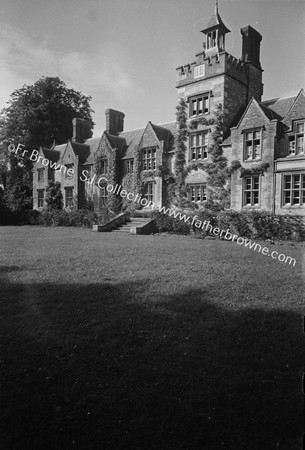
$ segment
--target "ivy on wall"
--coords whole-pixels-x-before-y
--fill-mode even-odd
[[[254,175],[261,174],[263,175],[268,169],[270,166],[270,164],[268,163],[260,163],[250,168],[246,168],[241,166],[240,175],[241,177]]]
[[[186,156],[187,148],[186,144],[188,137],[187,112],[187,105],[184,99],[181,98],[176,108],[176,113],[177,129],[178,129],[176,146],[175,153],[175,168],[174,166],[175,181],[172,185],[170,190],[170,194],[171,200],[178,204],[178,206],[182,206],[185,200],[186,194],[185,180],[186,174],[185,168],[186,162]]]
[[[222,105],[218,104],[211,118],[202,117],[193,119],[187,123],[187,106],[185,100],[181,99],[177,107],[177,122],[178,132],[175,171],[176,178],[175,182],[176,186],[176,192],[180,198],[180,204],[186,199],[185,180],[186,176],[193,170],[204,170],[207,174],[207,206],[217,206],[223,208],[229,207],[230,203],[230,184],[229,182],[231,174],[240,167],[239,161],[233,161],[229,167],[227,159],[224,155],[222,146],[223,138],[223,116]],[[210,141],[208,151],[209,157],[209,161],[193,161],[187,164],[185,157],[187,149],[186,144],[190,131],[197,130],[199,125],[209,127],[210,133]]]

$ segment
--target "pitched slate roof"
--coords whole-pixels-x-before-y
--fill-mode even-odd
[[[261,108],[267,117],[271,120],[275,119],[282,120],[282,116],[281,116],[273,110],[265,105],[264,103],[259,103],[260,108]]]
[[[112,148],[116,148],[120,150],[124,148],[126,145],[125,139],[119,136],[108,134],[110,133],[105,132],[106,135]]]
[[[87,145],[90,147],[90,152],[84,164],[94,164],[95,162],[95,154],[100,144],[102,137],[97,137],[99,138],[91,138],[86,140],[85,143]]]
[[[81,163],[86,161],[90,153],[90,149],[89,145],[73,142],[71,142],[72,147],[74,152],[78,157],[79,155],[80,161]]]
[[[282,120],[288,113],[296,98],[296,96],[291,96],[293,97],[279,98],[273,99],[265,101],[262,102],[262,104],[270,109],[280,116]]]
[[[53,161],[57,162],[59,160],[60,156],[60,151],[53,149],[42,148],[42,151],[44,155],[49,161]]]
[[[140,128],[142,129],[138,129],[126,132],[119,133],[119,137],[124,138],[126,143],[127,150],[125,155],[124,158],[133,158],[134,156],[134,152],[137,150],[145,128]]]

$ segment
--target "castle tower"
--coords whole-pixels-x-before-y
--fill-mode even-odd
[[[230,31],[221,18],[218,11],[218,2],[216,1],[214,14],[205,28],[201,31],[204,35],[203,51],[197,53],[194,61],[177,68],[177,80],[178,96],[184,98],[189,106],[189,119],[204,115],[209,116],[215,109],[217,104],[221,103],[224,114],[224,131],[228,130],[242,109],[244,109],[253,96],[260,102],[263,93],[262,70],[260,63],[260,49],[261,35],[249,25],[241,29],[243,42],[241,59],[237,59],[226,52],[225,45],[225,37]]]

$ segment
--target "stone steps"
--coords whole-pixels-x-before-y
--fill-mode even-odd
[[[149,222],[152,219],[146,218],[129,218],[131,219],[122,224],[111,230],[112,232],[123,233],[130,233],[131,228],[136,227],[142,226]]]

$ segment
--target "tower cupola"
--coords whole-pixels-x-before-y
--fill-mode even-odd
[[[230,32],[230,31],[223,22],[218,12],[218,0],[216,0],[214,13],[208,24],[206,28],[201,31],[202,33],[206,35],[206,40],[204,44],[206,57],[210,57],[221,52],[225,51],[225,35]]]

